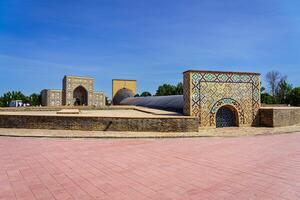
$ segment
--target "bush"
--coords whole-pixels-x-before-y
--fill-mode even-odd
[[[267,93],[262,93],[261,96],[261,103],[270,104],[274,104],[275,102],[275,98],[269,94]]]

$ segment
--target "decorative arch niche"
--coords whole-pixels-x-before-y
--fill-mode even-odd
[[[210,113],[210,125],[212,126],[216,126],[216,116],[218,111],[221,107],[225,107],[231,109],[235,114],[236,112],[236,125],[239,126],[239,125],[244,123],[244,113],[242,108],[240,104],[235,100],[231,98],[223,98],[216,102],[212,107]]]

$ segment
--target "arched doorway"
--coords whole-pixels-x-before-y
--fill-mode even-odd
[[[88,105],[88,93],[86,89],[82,86],[78,86],[74,91],[73,93],[73,97],[75,100],[74,104],[75,106],[82,105]]]
[[[216,114],[216,126],[217,128],[222,127],[228,127],[237,126],[238,124],[238,115],[236,110],[231,106],[226,105],[219,108]]]

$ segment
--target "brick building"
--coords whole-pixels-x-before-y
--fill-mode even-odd
[[[94,78],[89,77],[73,76],[65,76],[63,79],[62,90],[45,89],[41,91],[42,103],[43,106],[53,106],[70,105],[68,106],[77,105],[94,106],[99,107],[105,105],[105,97],[104,92],[94,91]]]

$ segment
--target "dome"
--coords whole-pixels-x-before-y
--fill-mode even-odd
[[[121,89],[115,94],[115,95],[113,99],[113,104],[116,105],[120,105],[121,101],[129,97],[134,97],[134,93],[129,89],[125,88]]]

